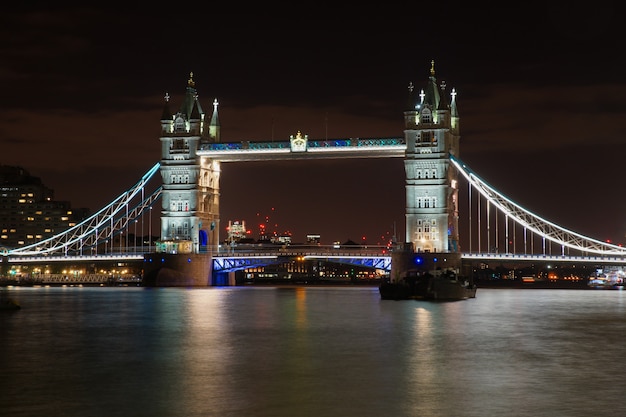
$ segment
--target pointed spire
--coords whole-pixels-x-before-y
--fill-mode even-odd
[[[434,66],[434,60],[431,60],[431,65],[429,79],[428,83],[425,89],[425,95],[422,101],[424,105],[430,105],[433,110],[435,110],[438,108],[440,100],[439,93],[439,89],[436,83],[435,73]]]
[[[198,95],[196,94],[194,98],[194,100],[192,110],[190,116],[190,120],[194,119],[195,120],[199,120],[201,119],[201,115],[199,109]]]
[[[195,87],[195,82],[193,79],[193,72],[190,72],[189,78],[187,82],[186,92],[180,109],[180,113],[184,115],[188,121],[192,117],[192,113],[197,105],[197,110],[200,117],[195,116],[200,120],[204,113],[200,104],[198,100],[197,101],[198,96],[197,91]]]
[[[169,104],[169,100],[170,98],[169,93],[166,92],[165,96],[164,97],[165,101],[162,115],[161,120],[163,121],[167,120],[170,121],[172,120],[172,116]]]
[[[451,111],[451,116],[454,117],[458,117],[458,111],[457,107],[456,98],[457,93],[455,89],[453,88],[451,92],[451,103],[450,107]]]
[[[415,87],[413,83],[414,82],[409,82],[408,89],[408,95],[407,110],[414,110],[418,107],[418,103],[416,103],[416,98]]]
[[[188,81],[188,87],[192,87],[193,88],[195,87],[195,83],[193,79],[193,72],[190,72],[189,78]]]
[[[446,89],[446,85],[445,81],[441,81],[440,87],[441,91],[439,104],[437,109],[440,110],[448,110],[449,107],[445,89]]]
[[[209,128],[209,137],[215,142],[220,142],[220,126],[218,112],[218,106],[219,104],[217,98],[215,98],[213,104],[213,112],[210,123]]]

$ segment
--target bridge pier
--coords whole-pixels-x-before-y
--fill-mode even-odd
[[[209,254],[182,254],[152,253],[144,255],[144,268],[142,284],[147,287],[206,287],[212,285],[212,256]]]
[[[438,270],[454,269],[462,274],[467,271],[463,270],[461,253],[456,253],[448,252],[444,253],[432,252],[415,252],[411,241],[397,246],[393,249],[390,276],[390,281],[395,282],[400,280],[406,275],[407,271],[417,271],[426,272]]]

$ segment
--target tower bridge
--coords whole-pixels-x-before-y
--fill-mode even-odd
[[[2,268],[37,260],[50,263],[75,257],[86,261],[114,255],[130,259],[143,258],[144,284],[160,286],[233,284],[233,280],[223,275],[255,265],[265,265],[287,257],[352,264],[381,270],[393,275],[394,262],[387,247],[362,253],[363,247],[339,253],[319,253],[317,248],[298,249],[294,247],[260,254],[232,250],[221,246],[220,186],[221,164],[254,161],[356,158],[403,158],[405,171],[405,235],[401,247],[413,254],[443,254],[443,258],[471,261],[520,261],[535,262],[543,260],[587,263],[597,265],[626,265],[626,248],[585,236],[558,225],[522,207],[489,185],[460,159],[460,118],[457,108],[455,88],[448,91],[445,82],[438,83],[433,62],[422,90],[409,83],[407,108],[404,112],[404,135],[396,137],[373,138],[313,139],[299,132],[284,141],[252,141],[222,142],[216,99],[210,119],[202,109],[192,75],[188,80],[183,102],[177,111],[172,112],[167,94],[161,119],[161,159],[132,187],[85,221],[51,238],[26,246],[4,250]],[[160,202],[159,240],[137,247],[137,236],[145,236],[146,228],[151,228],[156,201]],[[461,213],[470,225],[463,233],[468,247],[461,248],[459,222]],[[134,242],[127,241],[132,234]]]

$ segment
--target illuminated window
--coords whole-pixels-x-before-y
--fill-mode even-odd
[[[184,131],[185,129],[185,122],[183,118],[179,116],[175,119],[174,130],[178,132]]]

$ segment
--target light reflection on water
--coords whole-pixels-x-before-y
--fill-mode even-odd
[[[626,368],[623,352],[626,335],[626,291],[480,289],[476,299],[457,302],[382,301],[375,287],[232,287],[199,289],[75,288],[13,288],[8,291],[23,307],[21,311],[0,313],[0,368],[3,374],[1,415],[20,416],[283,416],[614,416],[624,412]]]

